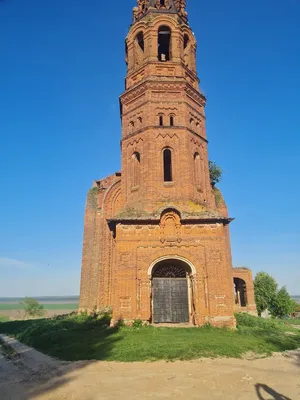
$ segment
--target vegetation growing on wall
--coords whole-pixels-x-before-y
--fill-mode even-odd
[[[212,162],[210,159],[209,164],[210,182],[213,187],[218,183],[220,182],[222,177],[223,173],[222,169],[213,161]]]

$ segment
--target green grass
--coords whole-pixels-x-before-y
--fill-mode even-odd
[[[236,314],[237,326],[242,329],[244,327],[256,328],[263,329],[268,329],[285,332],[288,331],[295,331],[289,325],[287,320],[275,319],[266,319],[254,317],[248,314],[244,313],[238,313],[240,314]]]
[[[237,315],[238,327],[236,331],[208,327],[198,328],[167,328],[145,327],[134,328],[124,327],[109,328],[109,316],[95,317],[89,317],[85,315],[73,316],[46,319],[0,323],[0,332],[15,337],[22,342],[52,356],[69,361],[97,359],[95,360],[120,361],[126,362],[139,361],[170,360],[187,360],[205,357],[233,357],[237,358],[250,351],[255,353],[268,355],[273,352],[296,349],[300,347],[300,331],[287,326],[283,322],[267,321],[253,317],[241,315]],[[286,333],[293,331],[292,335]]]
[[[291,318],[285,321],[288,321],[286,322],[292,325],[296,325],[300,326],[300,319],[298,318]]]
[[[45,310],[77,310],[78,308],[78,304],[61,303],[55,304],[57,303],[48,303],[44,304],[41,305],[43,305]],[[0,303],[0,311],[7,311],[22,310],[24,309],[22,305],[20,304],[10,304]]]
[[[4,315],[0,315],[0,324],[1,322],[5,322],[9,321],[9,317]]]

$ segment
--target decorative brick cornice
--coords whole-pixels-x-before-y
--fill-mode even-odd
[[[167,130],[171,131],[180,130],[188,130],[192,135],[206,143],[208,143],[208,140],[191,129],[185,126],[167,126],[163,127],[155,126],[146,126],[133,133],[128,135],[120,140],[121,143],[135,137],[140,135],[144,132],[150,130]]]
[[[187,224],[211,224],[220,223],[226,225],[233,221],[234,218],[225,217],[215,212],[211,211],[205,211],[198,213],[192,213],[182,212],[180,218],[180,222],[182,225]],[[141,214],[137,211],[135,214],[131,209],[127,214],[125,209],[120,215],[113,218],[106,219],[110,223],[116,222],[128,223],[130,224],[134,222],[137,223],[146,224],[158,222],[161,220],[161,212],[157,212],[152,214],[142,213]]]
[[[152,78],[147,79],[133,87],[124,92],[120,97],[121,104],[127,104],[147,91],[180,91],[184,92],[196,102],[200,104],[201,106],[205,106],[206,102],[206,97],[200,92],[194,88],[186,81],[182,77],[182,81],[175,81],[177,82],[167,80],[163,81],[156,80]]]

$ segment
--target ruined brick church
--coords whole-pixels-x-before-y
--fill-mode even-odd
[[[80,310],[100,310],[106,307],[112,307],[114,321],[121,318],[128,322],[138,319],[154,324],[179,323],[199,325],[209,323],[215,326],[235,326],[234,312],[240,310],[252,313],[256,311],[251,271],[244,268],[232,269],[229,229],[230,221],[226,205],[219,190],[211,185],[209,168],[205,113],[206,97],[200,92],[196,66],[196,41],[188,22],[185,0],[138,0],[138,6],[133,9],[133,20],[126,41],[126,61],[127,65],[126,88],[120,99],[122,127],[122,171],[95,182],[87,197],[85,218],[80,301]]]

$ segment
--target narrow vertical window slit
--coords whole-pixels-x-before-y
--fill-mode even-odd
[[[173,181],[172,172],[172,153],[170,149],[165,149],[163,152],[164,173],[164,182],[171,182]]]

